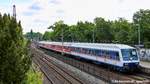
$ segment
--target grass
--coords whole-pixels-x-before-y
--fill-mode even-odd
[[[34,71],[31,67],[30,69],[27,73],[27,77],[26,78],[23,82],[23,84],[42,84],[42,78],[43,80],[42,76],[43,77],[41,72],[37,71]]]

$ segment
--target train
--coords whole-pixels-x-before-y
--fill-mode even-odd
[[[138,53],[137,52],[136,48],[132,47],[128,45],[123,44],[101,43],[84,43],[66,42],[55,42],[41,41],[37,43],[40,48],[42,48],[59,52],[66,54],[70,54],[68,55],[73,56],[89,60],[96,62],[100,64],[104,64],[113,67],[113,69],[119,70],[120,71],[124,71],[128,70],[128,71],[132,70],[136,70],[139,66],[139,62],[140,62]]]

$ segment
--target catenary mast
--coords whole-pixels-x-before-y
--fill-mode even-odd
[[[13,8],[13,16],[16,20],[16,5],[14,4],[14,0],[12,0]]]

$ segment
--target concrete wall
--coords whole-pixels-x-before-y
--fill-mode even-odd
[[[150,49],[140,49],[139,51],[140,59],[146,61],[150,61]]]

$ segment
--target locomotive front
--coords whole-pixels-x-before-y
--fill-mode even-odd
[[[136,49],[132,48],[130,49],[121,49],[122,56],[123,62],[123,67],[127,70],[134,70],[138,68],[139,66],[139,57]]]

